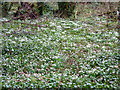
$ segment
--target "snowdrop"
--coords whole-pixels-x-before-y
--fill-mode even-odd
[[[50,26],[56,26],[56,24],[52,22],[50,22]]]
[[[119,33],[118,32],[114,32],[115,36],[119,36]]]
[[[15,44],[17,42],[14,41],[12,41],[10,42]]]
[[[91,47],[93,45],[89,44],[85,47]]]

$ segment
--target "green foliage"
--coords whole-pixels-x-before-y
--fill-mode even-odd
[[[118,42],[118,32],[114,29],[109,30],[105,26],[106,22],[104,18],[94,17],[95,18],[88,17],[90,18],[83,18],[79,21],[73,21],[55,18],[48,18],[46,21],[45,18],[41,18],[42,22],[35,20],[31,22],[27,20],[24,22],[29,23],[36,23],[39,25],[45,24],[48,26],[39,28],[30,26],[29,27],[24,24],[24,25],[16,23],[15,22],[23,22],[21,21],[15,21],[14,23],[7,23],[3,24],[2,33],[3,38],[2,59],[2,66],[3,70],[2,81],[2,86],[5,87],[21,88],[25,87],[34,88],[54,88],[58,87],[71,88],[78,88],[76,87],[85,88],[118,88],[119,80],[118,76],[119,72],[118,60],[120,57],[117,46]],[[110,24],[115,25],[116,23]],[[83,20],[81,20],[84,19],[84,23]]]

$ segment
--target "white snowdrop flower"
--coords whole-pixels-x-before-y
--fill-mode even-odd
[[[83,75],[86,77],[88,77],[88,75]]]
[[[10,30],[9,32],[5,32],[9,34],[10,32],[11,34]]]
[[[97,47],[99,47],[99,45],[94,45]]]
[[[73,23],[75,26],[79,26],[79,24],[73,22]]]
[[[19,38],[15,37],[15,40]]]
[[[67,37],[71,38],[69,37],[74,37],[70,35]]]
[[[68,26],[67,26],[63,27],[67,29],[72,28]]]
[[[53,61],[49,61],[52,63],[53,63]]]
[[[3,21],[3,19],[0,19],[0,21]]]
[[[88,73],[94,72],[97,70],[95,68],[93,69],[87,72],[90,72]]]
[[[100,20],[100,18],[98,17],[96,17],[96,20]]]
[[[49,88],[52,88],[52,86],[49,86]]]
[[[118,39],[116,37],[112,37],[112,39]]]
[[[65,21],[60,21],[63,22],[67,22]]]
[[[37,39],[37,41],[41,41],[41,39]]]
[[[31,22],[31,24],[37,24],[35,22]]]
[[[73,46],[76,46],[78,44],[74,43],[73,42]]]
[[[61,29],[62,27],[61,26],[57,26],[57,29]]]
[[[17,43],[15,41],[11,41],[11,43]]]
[[[29,38],[25,37],[19,40],[22,42],[23,41],[27,41],[28,39]]]
[[[93,45],[89,44],[85,47],[91,47]]]
[[[118,32],[114,32],[115,36],[119,36],[119,33]]]
[[[103,41],[101,39],[97,39],[97,41]]]
[[[102,21],[100,22],[107,22],[104,20]]]
[[[7,41],[13,41],[11,39],[7,39]]]
[[[65,74],[64,72],[63,76],[67,76],[66,72]]]
[[[38,76],[41,74],[34,73],[33,75],[37,77]]]
[[[56,68],[50,67],[50,69],[54,70]]]
[[[2,21],[8,21],[8,19],[7,18],[3,18]]]
[[[39,23],[39,20],[34,21],[37,23]]]
[[[49,37],[48,40],[51,40],[53,38]]]
[[[73,21],[69,21],[69,22],[74,23]]]
[[[42,27],[41,28],[42,30],[46,30],[46,28]]]
[[[79,86],[79,85],[75,85],[74,88],[80,87]]]
[[[56,26],[56,24],[52,22],[50,22],[50,26]]]
[[[113,32],[109,32],[109,34],[113,34]]]
[[[97,34],[94,32],[92,32],[92,34]]]
[[[52,66],[56,66],[56,64],[52,64]]]
[[[61,36],[61,38],[64,38],[66,36]]]
[[[60,57],[57,56],[52,57],[56,59]]]
[[[26,77],[30,77],[32,75],[28,74],[25,74]],[[28,78],[28,80],[29,80],[29,79]]]
[[[38,31],[40,31],[40,27],[37,27]]]
[[[59,36],[59,33],[56,33],[54,34]]]
[[[103,46],[101,47],[104,49],[107,47]]]
[[[77,76],[73,76],[72,79],[77,79],[79,77]]]
[[[79,31],[77,30],[82,29],[82,27],[77,28],[73,29],[74,30]]]
[[[68,82],[70,83],[66,83],[68,84],[72,84],[72,82]]]
[[[89,26],[87,24],[84,23],[81,25],[85,26]]]
[[[44,70],[42,67],[41,71]],[[44,75],[43,73],[42,75]]]
[[[10,31],[14,31],[14,29],[10,29]]]
[[[54,32],[57,30],[50,30]]]
[[[89,57],[91,58],[95,58],[97,56],[94,55],[92,56]],[[86,68],[86,67],[85,66],[85,68]]]
[[[24,39],[20,39],[22,40],[18,40],[22,42],[27,40]]]
[[[91,85],[91,83],[87,83],[87,85]]]
[[[58,75],[61,76],[63,74],[59,73]]]
[[[42,68],[46,67],[44,66],[46,65],[41,65]]]
[[[44,65],[48,66],[48,63],[44,64]]]

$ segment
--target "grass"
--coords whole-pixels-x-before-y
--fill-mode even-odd
[[[2,50],[2,66],[3,70],[1,78],[2,78],[2,87],[23,88],[27,87],[32,88],[55,88],[59,87],[70,88],[78,88],[76,87],[85,88],[119,88],[119,64],[118,60],[120,56],[118,52],[118,38],[119,34],[115,28],[109,29],[106,26],[106,19],[98,17],[90,17],[86,18],[82,18],[78,21],[73,21],[57,18],[42,18],[41,21],[37,20],[30,21],[28,20],[23,22],[29,23],[36,23],[40,25],[47,25],[47,27],[41,27],[41,28],[15,23],[16,22],[22,22],[24,21],[15,21],[11,23],[7,23],[3,24],[2,31],[2,39],[3,43]],[[112,22],[114,23],[110,23],[110,26],[114,26],[118,23]]]

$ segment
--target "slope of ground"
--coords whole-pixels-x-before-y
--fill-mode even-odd
[[[3,43],[2,50],[2,61],[3,73],[1,77],[2,79],[2,86],[5,87],[21,88],[25,87],[34,88],[38,87],[43,88],[64,87],[77,88],[75,87],[86,88],[118,88],[119,76],[118,78],[119,71],[119,67],[118,60],[120,56],[118,52],[118,34],[117,30],[113,27],[118,23],[114,22],[109,22],[110,29],[107,28],[106,25],[107,22],[105,18],[101,17],[102,18],[96,17],[91,17],[87,18],[82,18],[78,21],[72,21],[63,19],[55,18],[43,18],[39,20],[35,20],[31,21],[27,20],[23,23],[27,23],[41,25],[46,25],[46,27],[41,27],[41,28],[30,25],[22,24],[17,22],[23,22],[18,20],[11,23],[4,23],[2,29],[2,39]],[[0,21],[5,20],[4,18]]]

